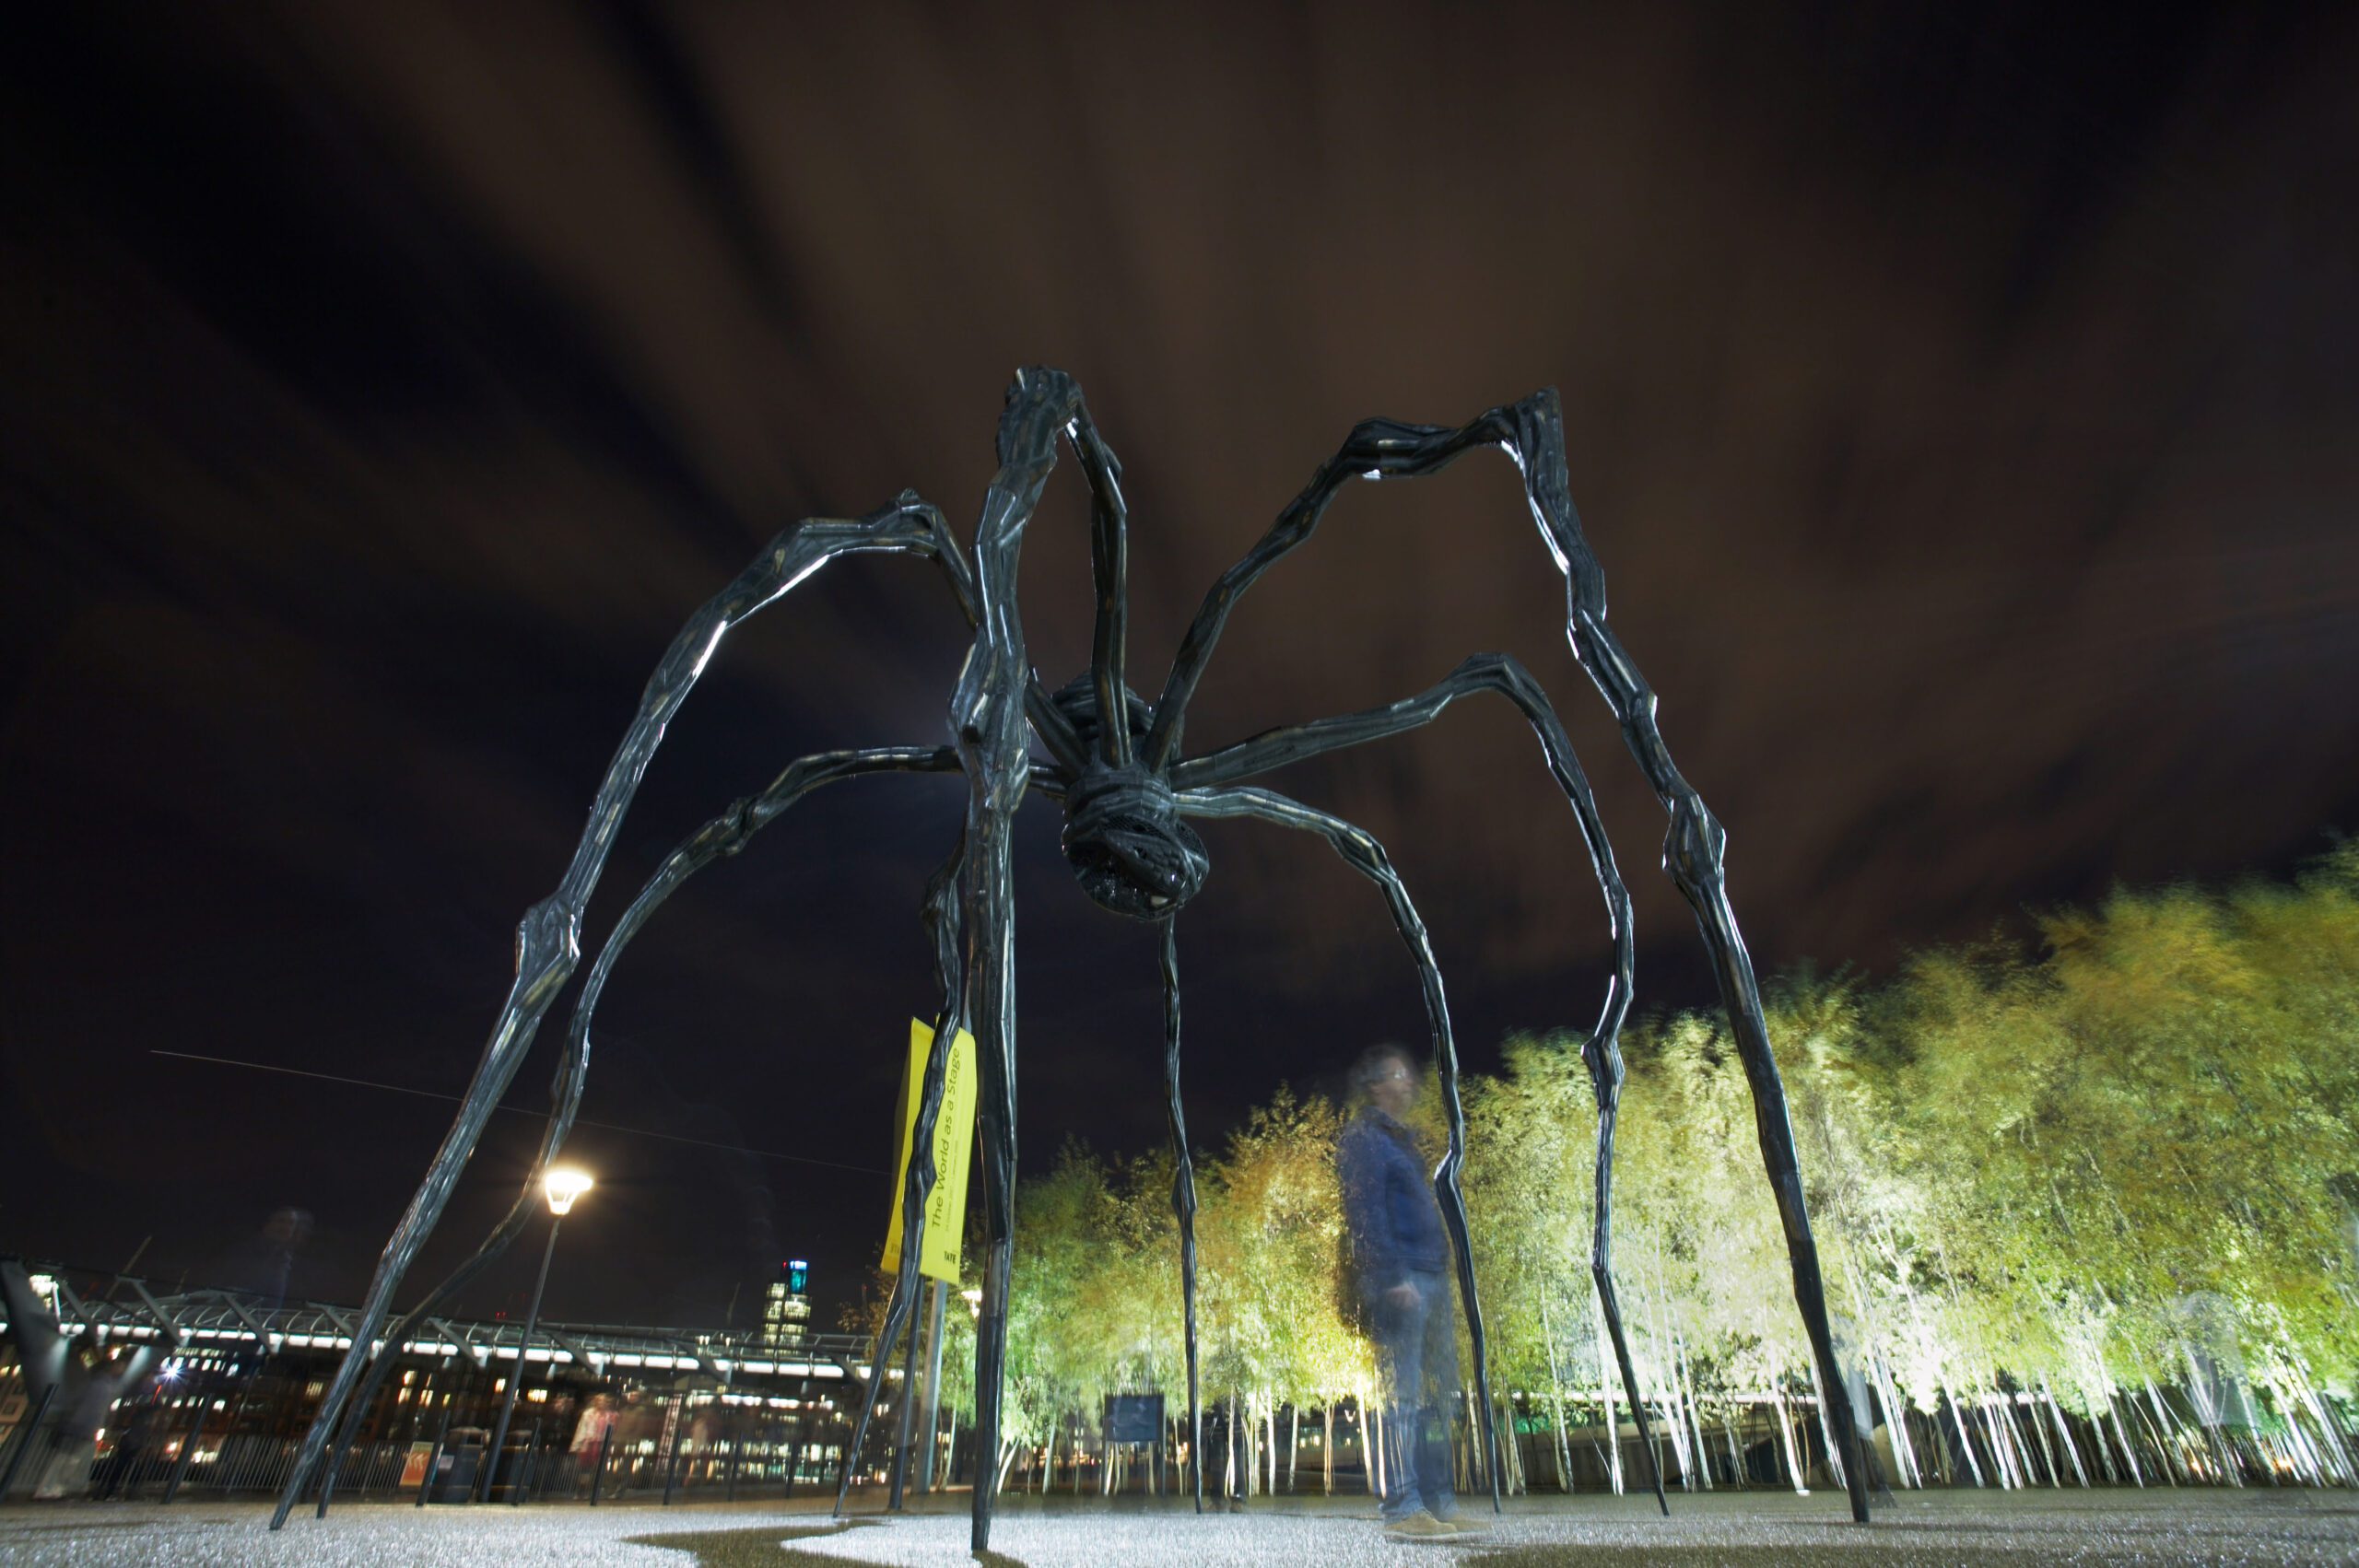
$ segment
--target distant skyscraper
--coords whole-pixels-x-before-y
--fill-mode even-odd
[[[808,1291],[808,1262],[795,1258],[780,1264],[780,1278],[767,1285],[761,1321],[761,1335],[764,1344],[772,1350],[804,1338],[810,1332],[811,1306]]]

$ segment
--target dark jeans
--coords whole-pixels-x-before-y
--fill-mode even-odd
[[[1414,1305],[1394,1301],[1389,1292],[1380,1291],[1373,1301],[1371,1315],[1387,1405],[1383,1453],[1386,1480],[1380,1508],[1386,1520],[1399,1521],[1423,1508],[1442,1518],[1455,1510],[1449,1433],[1459,1387],[1455,1326],[1449,1279],[1439,1271],[1410,1273],[1405,1281],[1417,1292]]]

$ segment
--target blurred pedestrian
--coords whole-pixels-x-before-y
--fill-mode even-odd
[[[1449,1539],[1472,1532],[1457,1523],[1449,1433],[1458,1394],[1456,1324],[1449,1276],[1449,1246],[1426,1161],[1410,1125],[1423,1080],[1403,1047],[1383,1043],[1361,1053],[1349,1078],[1357,1109],[1338,1141],[1337,1161],[1349,1249],[1350,1287],[1357,1295],[1362,1322],[1377,1346],[1385,1407],[1381,1510],[1388,1539]]]

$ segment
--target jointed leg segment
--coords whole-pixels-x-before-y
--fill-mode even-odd
[[[509,1246],[541,1206],[543,1178],[568,1138],[585,1085],[594,1012],[616,963],[655,910],[689,878],[717,860],[734,856],[757,834],[813,790],[841,779],[882,773],[957,771],[957,758],[950,747],[886,747],[816,754],[792,763],[758,795],[736,802],[676,847],[635,898],[604,942],[573,1009],[566,1047],[551,1082],[551,1117],[540,1150],[513,1206],[480,1248],[403,1316],[385,1336],[389,1344],[399,1346]],[[349,1408],[322,1474],[319,1512],[326,1512],[342,1459],[397,1356],[380,1356]]]
[[[1077,388],[1060,372],[1034,369],[1020,372],[1002,417],[998,439],[999,469],[987,490],[975,545],[978,604],[976,639],[953,696],[950,720],[970,790],[966,830],[967,861],[958,882],[968,957],[966,980],[979,1056],[980,1120],[985,1211],[985,1273],[977,1346],[977,1473],[971,1542],[975,1550],[987,1550],[998,1470],[1015,1160],[1014,917],[1011,869],[1013,819],[1031,777],[1022,705],[1029,673],[1015,589],[1022,536],[1055,460],[1055,442],[1080,405]]]
[[[1632,753],[1672,819],[1664,865],[1696,914],[1755,1099],[1757,1132],[1786,1236],[1796,1297],[1825,1392],[1854,1518],[1868,1520],[1871,1475],[1845,1378],[1835,1355],[1820,1264],[1807,1213],[1783,1089],[1763,1017],[1755,978],[1726,896],[1722,829],[1673,765],[1656,725],[1654,695],[1607,625],[1603,577],[1579,525],[1567,482],[1561,412],[1553,388],[1454,428],[1371,419],[1357,426],[1260,542],[1215,584],[1190,626],[1162,693],[1144,754],[1152,766],[1166,766],[1174,755],[1186,708],[1234,603],[1275,561],[1309,538],[1344,481],[1430,475],[1470,450],[1496,446],[1520,472],[1532,517],[1567,585],[1567,636],[1574,652],[1612,708]],[[1599,1056],[1590,1062],[1604,1112],[1617,1061]]]
[[[580,921],[631,800],[667,728],[726,635],[839,555],[876,551],[920,555],[941,563],[964,607],[971,601],[961,559],[939,512],[906,491],[893,505],[860,520],[810,519],[784,530],[735,580],[698,610],[675,639],[644,690],[638,712],[607,769],[576,851],[556,892],[528,911],[518,928],[516,975],[457,1117],[382,1255],[353,1331],[353,1347],[340,1365],[289,1471],[271,1523],[277,1529],[316,1471],[344,1406],[365,1369],[403,1277],[437,1223],[492,1112],[525,1056],[541,1021],[578,964]],[[1027,701],[1021,683],[1009,693],[1011,707]]]
[[[835,1514],[841,1515],[853,1474],[886,1379],[891,1350],[905,1330],[915,1336],[914,1306],[919,1292],[926,1211],[938,1173],[933,1161],[935,1135],[951,1057],[958,1032],[965,1027],[967,988],[957,889],[967,855],[964,837],[928,883],[922,919],[934,948],[936,983],[942,1000],[921,1083],[918,1114],[911,1131],[902,1204],[901,1255],[886,1320],[877,1337],[862,1409],[839,1467]],[[914,1398],[914,1391],[905,1387],[903,1398]]]
[[[1382,708],[1278,729],[1174,766],[1174,782],[1183,788],[1215,788],[1294,762],[1404,732],[1431,723],[1457,698],[1487,691],[1504,696],[1522,713],[1541,743],[1550,771],[1573,807],[1607,907],[1615,962],[1598,1023],[1582,1051],[1598,1106],[1591,1270],[1625,1388],[1649,1464],[1660,1508],[1669,1514],[1643,1397],[1626,1340],[1612,1265],[1612,1165],[1619,1095],[1625,1073],[1617,1038],[1633,995],[1635,961],[1630,902],[1585,775],[1545,693],[1518,661],[1504,654],[1477,654],[1429,690]]]
[[[1160,973],[1166,1027],[1166,1074],[1168,1117],[1176,1160],[1172,1201],[1180,1231],[1189,1418],[1189,1449],[1196,1513],[1203,1513],[1203,1494],[1194,1220],[1198,1206],[1180,1089],[1180,1000],[1177,962],[1175,919],[1165,919],[1160,926]]]
[[[1500,1509],[1499,1453],[1489,1391],[1486,1346],[1460,1176],[1464,1155],[1465,1126],[1453,1036],[1441,975],[1433,955],[1427,930],[1380,844],[1371,835],[1346,821],[1270,790],[1251,788],[1189,790],[1180,796],[1181,810],[1190,816],[1211,818],[1247,816],[1319,834],[1353,867],[1382,888],[1401,935],[1418,966],[1448,1119],[1449,1143],[1434,1176],[1435,1190],[1456,1255],[1461,1293],[1468,1319],[1494,1511]]]

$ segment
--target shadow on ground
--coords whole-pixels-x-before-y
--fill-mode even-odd
[[[693,1553],[696,1568],[886,1568],[836,1552],[822,1554],[795,1550],[797,1541],[836,1537],[868,1526],[868,1521],[852,1519],[815,1528],[794,1530],[770,1526],[705,1532],[671,1533],[626,1538],[628,1543]],[[973,1559],[987,1568],[1026,1568],[1018,1560],[995,1551],[984,1551]]]

